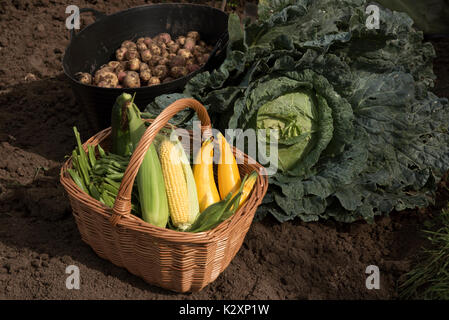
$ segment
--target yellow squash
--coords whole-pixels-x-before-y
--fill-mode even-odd
[[[215,183],[213,168],[213,144],[210,138],[203,143],[201,148],[196,157],[194,165],[193,173],[196,185],[200,212],[202,212],[208,207],[213,204],[221,200]]]
[[[218,186],[221,199],[225,199],[230,192],[234,193],[240,189],[241,180],[237,163],[230,146],[227,142],[224,136],[220,133],[217,134],[218,141],[220,148],[220,159],[217,170]]]
[[[241,207],[248,198],[256,182],[258,175],[257,171],[254,171],[249,174],[244,182],[242,190],[241,198],[240,198],[238,210]],[[236,190],[233,194],[233,198],[239,191],[240,190]]]

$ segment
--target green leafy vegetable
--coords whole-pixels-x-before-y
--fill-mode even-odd
[[[188,82],[182,96],[191,96],[201,101],[207,108],[215,127],[222,131],[227,128],[279,129],[279,171],[271,176],[269,190],[258,212],[262,215],[271,212],[280,222],[299,217],[305,221],[332,217],[339,221],[350,222],[361,218],[371,221],[375,215],[386,214],[392,211],[425,206],[433,202],[436,183],[449,167],[449,109],[447,100],[439,98],[430,92],[434,78],[432,63],[435,53],[431,44],[423,42],[423,34],[414,29],[412,19],[405,14],[380,8],[380,29],[368,29],[365,24],[367,17],[365,10],[370,3],[363,0],[261,0],[259,6],[260,19],[255,23],[246,22],[243,29],[237,16],[231,15],[229,21],[230,41],[225,62],[216,71],[199,73]],[[262,143],[268,143],[271,137],[264,135]]]

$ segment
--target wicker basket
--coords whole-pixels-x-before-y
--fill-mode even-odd
[[[233,149],[236,159],[245,160],[243,164],[239,164],[239,169],[242,176],[255,170],[259,171],[259,176],[251,195],[243,206],[230,218],[211,230],[198,233],[179,232],[154,226],[131,214],[131,194],[133,183],[145,154],[158,131],[165,126],[176,113],[186,108],[195,110],[202,124],[201,129],[204,134],[211,133],[211,123],[205,107],[194,99],[180,99],[165,109],[152,123],[147,129],[131,158],[123,179],[113,208],[109,208],[80,190],[70,177],[67,170],[72,167],[71,159],[67,160],[61,168],[60,181],[68,193],[75,219],[83,241],[90,245],[99,256],[120,267],[124,267],[130,272],[142,278],[148,283],[177,292],[199,291],[215,279],[229,264],[240,248],[257,209],[267,191],[268,183],[265,169],[259,164],[237,149]],[[87,151],[87,145],[100,145],[107,150],[109,146],[110,127],[91,137],[83,146]],[[192,139],[192,132],[188,138]]]

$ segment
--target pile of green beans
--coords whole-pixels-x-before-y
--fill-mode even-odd
[[[122,178],[129,162],[129,157],[125,157],[110,153],[106,153],[100,145],[95,146],[91,145],[87,146],[88,152],[86,153],[82,147],[79,133],[76,127],[73,127],[77,143],[77,147],[72,151],[72,159],[73,169],[67,169],[70,175],[79,188],[94,198],[107,206],[112,208],[116,199]],[[140,215],[139,205],[136,205],[136,200],[138,203],[138,198],[133,193],[132,202],[132,212],[137,215]]]

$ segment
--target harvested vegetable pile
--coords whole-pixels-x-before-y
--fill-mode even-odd
[[[416,207],[424,207],[433,202],[436,183],[449,167],[449,108],[447,99],[440,99],[429,91],[433,84],[432,60],[435,55],[432,45],[423,41],[423,35],[412,27],[413,21],[405,14],[380,8],[380,29],[368,29],[365,24],[367,17],[365,10],[369,3],[363,0],[304,0],[276,1],[260,0],[259,5],[259,20],[253,24],[246,22],[242,30],[238,17],[231,15],[229,22],[230,40],[226,59],[218,70],[199,74],[190,80],[183,94],[197,98],[207,107],[215,126],[222,130],[226,128],[259,129],[274,128],[279,130],[279,163],[277,173],[270,177],[270,188],[259,211],[262,215],[270,213],[282,222],[299,216],[304,222],[333,217],[338,221],[351,222],[361,218],[372,221],[374,216]],[[163,108],[170,96],[160,96],[148,109],[154,113],[156,108]]]
[[[258,173],[254,171],[242,178],[235,158],[229,145],[222,134],[218,134],[216,142],[213,136],[206,139],[197,154],[192,168],[185,151],[175,130],[163,128],[156,136],[146,152],[138,170],[131,196],[131,212],[145,221],[158,227],[190,232],[202,232],[213,228],[232,216],[247,200],[256,182]],[[99,145],[87,144],[87,153],[83,148],[78,131],[74,128],[77,147],[73,150],[71,160],[73,167],[67,170],[73,181],[79,189],[110,208],[114,206],[126,170],[147,128],[140,111],[130,94],[124,93],[118,97],[112,109],[111,122],[111,151],[107,152]],[[216,164],[217,170],[217,184],[215,180],[213,164],[214,144],[218,144],[219,160]]]
[[[162,83],[166,83],[185,76],[200,69],[208,60],[213,47],[204,42],[197,31],[191,31],[185,36],[178,36],[174,41],[169,33],[162,33],[152,37],[140,37],[135,41],[127,40],[122,43],[120,48],[116,49],[115,56],[116,60],[111,61],[101,67],[92,75],[85,72],[81,72],[77,73],[77,77],[80,82],[84,84],[92,85],[109,88],[133,88],[157,85]]]

